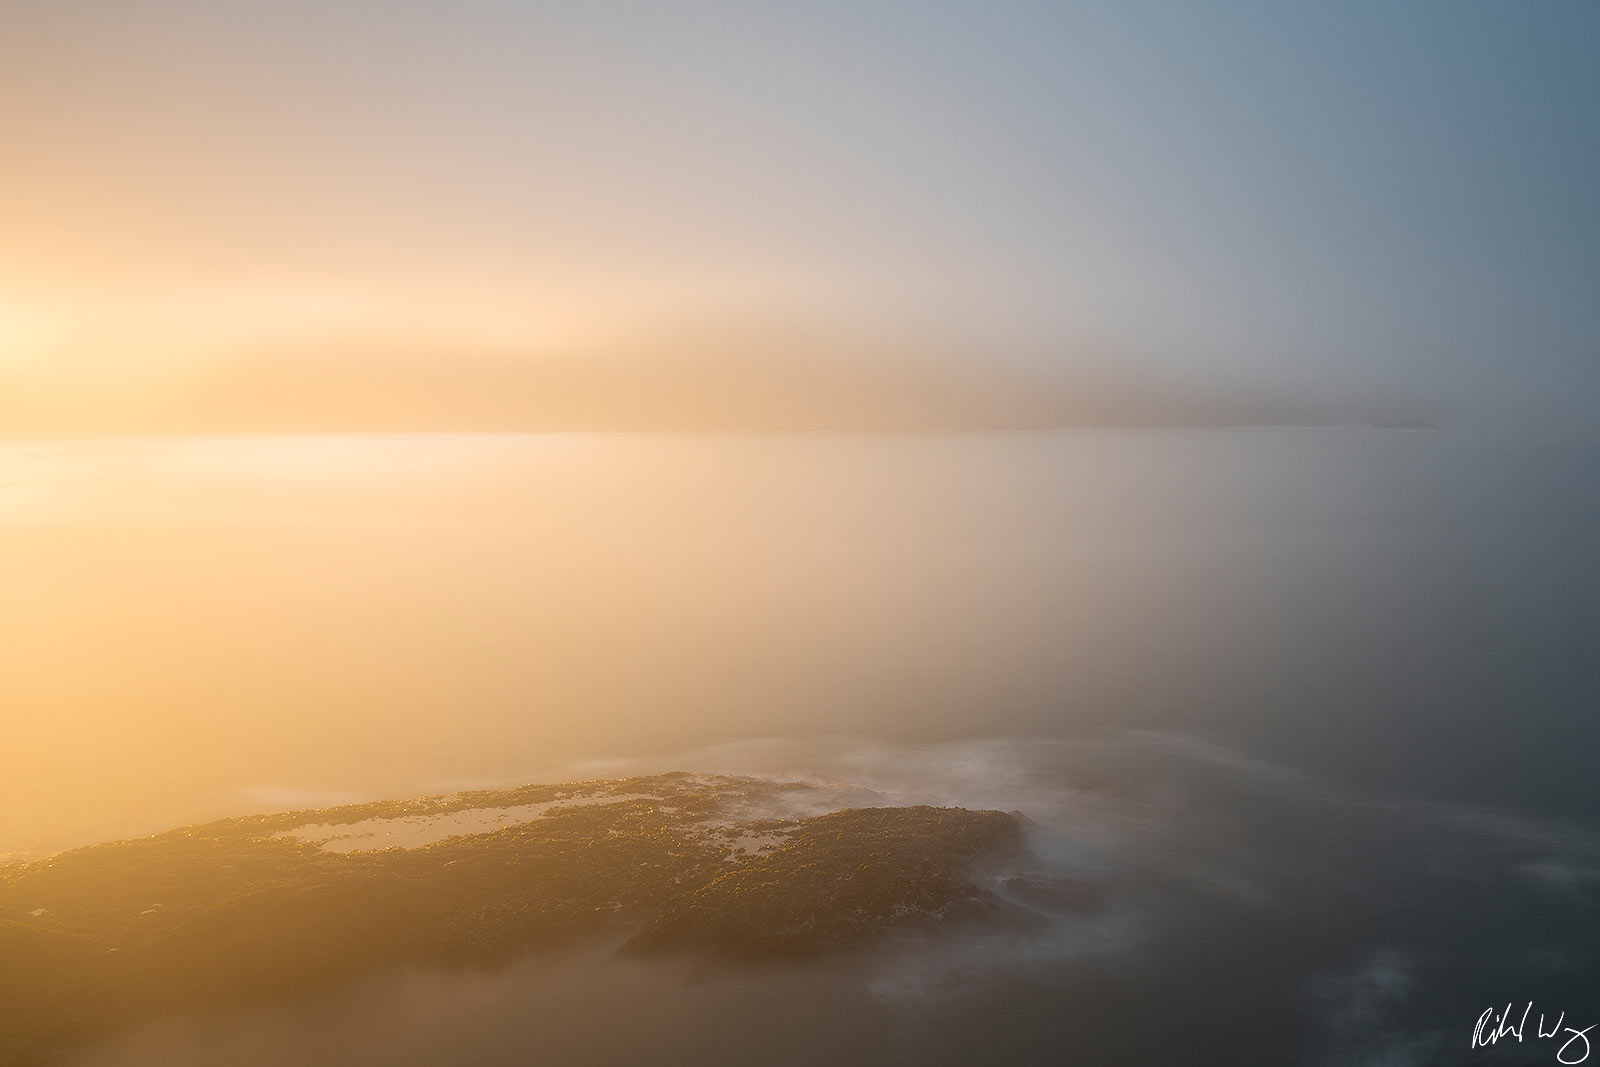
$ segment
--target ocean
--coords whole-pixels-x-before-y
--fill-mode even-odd
[[[398,974],[329,1000],[239,1018],[168,1021],[90,1053],[87,1062],[263,1062],[343,1062],[382,1046],[382,1062],[640,1062],[820,1062],[1553,1063],[1560,1041],[1532,1036],[1541,1011],[1580,1028],[1600,1020],[1600,795],[1593,764],[1600,740],[1600,450],[1584,443],[1445,428],[1428,431],[1288,428],[900,435],[452,435],[12,440],[0,445],[0,713],[8,771],[0,780],[0,851],[16,858],[233,814],[493,786],[682,769],[811,777],[872,790],[885,801],[1020,810],[1045,869],[1101,886],[1093,914],[1064,917],[1050,937],[970,934],[839,963],[746,973],[610,962],[603,951],[529,960],[501,974]],[[1525,1041],[1469,1046],[1482,1011],[1530,1004]]]

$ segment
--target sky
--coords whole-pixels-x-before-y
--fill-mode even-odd
[[[917,417],[965,423],[1050,420],[1054,401],[1018,416],[1019,396],[1054,396],[1065,421],[1117,421],[1142,404],[1154,420],[1335,418],[1340,411],[1587,424],[1600,377],[1600,123],[1600,7],[1577,3],[1106,4],[897,2],[556,4],[53,2],[10,0],[0,21],[0,429],[417,428],[506,428],[517,420],[708,426],[759,408],[777,421],[850,421],[918,382]]]

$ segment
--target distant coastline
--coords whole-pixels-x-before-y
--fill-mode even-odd
[[[0,382],[0,435],[140,434],[145,435],[352,433],[682,433],[903,433],[1337,426],[1420,429],[1434,427],[1437,413],[1412,397],[1376,387],[1229,378],[1203,381],[1168,370],[1110,364],[1054,369],[932,356],[922,358],[788,352],[617,353],[580,356],[440,355],[339,349],[320,356],[302,353],[207,361],[115,383],[52,379],[47,373]]]

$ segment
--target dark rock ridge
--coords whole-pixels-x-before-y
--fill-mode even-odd
[[[862,946],[892,933],[998,916],[1007,905],[970,879],[976,862],[1021,848],[1021,828],[1008,813],[931,807],[863,808],[829,812],[827,790],[802,783],[675,774],[625,780],[531,787],[225,820],[136,840],[94,846],[0,869],[0,1063],[36,1063],[117,1026],[161,1014],[302,993],[401,964],[491,965],[521,952],[610,930],[633,952],[702,951],[737,959],[805,956]],[[481,833],[497,817],[507,824]]]

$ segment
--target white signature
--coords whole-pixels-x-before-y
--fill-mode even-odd
[[[1496,1020],[1496,1009],[1491,1007],[1480,1016],[1474,1029],[1471,1047],[1476,1048],[1496,1044],[1500,1039],[1514,1036],[1519,1043],[1523,1041],[1528,1020],[1534,1006],[1530,1000],[1517,1023],[1513,1025],[1513,1005],[1509,1002]],[[1589,1031],[1595,1028],[1595,1023],[1581,1030],[1564,1025],[1566,1015],[1563,1010],[1548,1032],[1544,1031],[1545,1014],[1541,1012],[1533,1034],[1534,1039],[1553,1039],[1565,1034],[1571,1034],[1557,1052],[1557,1062],[1566,1065],[1584,1063],[1590,1054]],[[1581,1048],[1574,1048],[1574,1044],[1581,1044]]]

